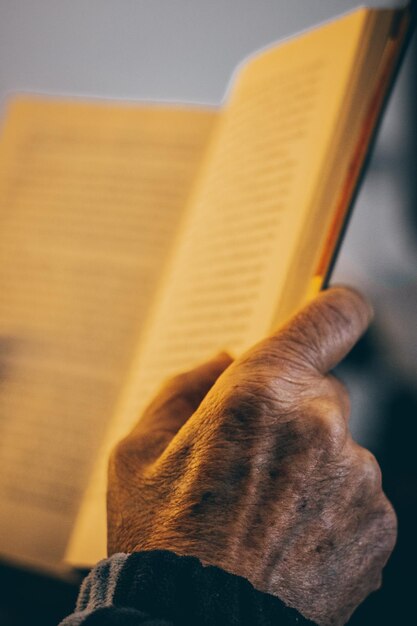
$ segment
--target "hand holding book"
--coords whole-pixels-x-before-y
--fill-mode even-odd
[[[363,334],[372,315],[369,306],[357,293],[343,288],[325,291],[278,333],[262,341],[234,362],[225,354],[171,380],[158,394],[129,435],[117,445],[110,463],[108,495],[108,553],[165,550],[181,555],[198,557],[203,564],[213,565],[249,580],[256,589],[276,596],[319,625],[344,624],[363,599],[380,585],[381,572],[395,544],[397,519],[380,485],[380,470],[373,456],[353,441],[348,430],[349,404],[345,387],[328,373]]]

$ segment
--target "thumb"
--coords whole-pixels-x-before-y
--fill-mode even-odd
[[[350,288],[338,287],[323,291],[296,315],[277,333],[259,344],[245,356],[245,361],[268,362],[270,366],[287,364],[302,371],[311,370],[324,374],[330,370],[345,357],[366,330],[373,316],[372,308],[366,299],[356,291]]]
[[[177,433],[182,426],[197,409],[208,392],[225,369],[232,363],[233,359],[226,353],[222,352],[210,360],[188,371],[175,376],[167,381],[148,407],[129,437],[157,431],[162,431],[173,436]]]

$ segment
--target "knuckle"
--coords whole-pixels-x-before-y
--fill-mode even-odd
[[[308,429],[312,431],[315,442],[320,445],[325,446],[328,451],[333,452],[339,452],[343,447],[347,438],[347,429],[339,403],[329,398],[323,397],[318,397],[309,402],[308,408],[306,411],[306,422]]]
[[[317,358],[325,355],[328,349],[330,338],[340,331],[340,327],[345,324],[346,321],[336,307],[329,302],[317,301],[313,301],[307,309],[299,313],[298,318],[299,323],[293,329],[289,336],[290,341],[289,345],[298,352],[306,365],[316,369],[317,362]]]
[[[187,373],[181,372],[167,379],[164,384],[162,391],[168,394],[173,394],[181,392],[183,389],[187,387],[188,382],[189,378]]]
[[[128,436],[121,440],[115,445],[111,451],[110,456],[110,465],[117,466],[122,463],[128,458],[132,456],[133,448],[130,437]]]
[[[384,529],[386,533],[388,540],[391,540],[395,545],[396,535],[397,537],[398,523],[397,516],[393,507],[387,497],[383,493],[382,500],[381,509],[384,522]]]
[[[109,455],[108,466],[108,471],[110,475],[119,476],[124,465],[124,451],[123,447],[122,442],[118,442],[111,450]]]
[[[345,416],[346,420],[350,413],[351,408],[351,404],[349,391],[345,384],[337,378],[335,376],[329,375],[326,379],[328,386],[329,391],[329,395],[339,404],[341,413]]]
[[[117,474],[123,474],[136,471],[140,467],[149,460],[148,458],[153,448],[154,442],[147,439],[142,440],[132,436],[132,434],[129,434],[121,440],[115,445],[110,453],[109,460],[109,468]]]
[[[297,409],[301,401],[311,396],[311,388],[317,382],[310,369],[306,368],[307,360],[305,356],[300,355],[301,350],[295,347],[294,342],[288,338],[282,339],[277,337],[268,339],[268,346],[252,352],[241,362],[239,370],[239,388],[262,405],[269,405],[277,411],[292,412]]]
[[[147,415],[172,414],[188,413],[189,409],[195,410],[201,402],[203,393],[192,381],[188,373],[180,373],[166,380],[158,394],[148,408]]]
[[[279,360],[280,368],[284,377],[289,378],[294,382],[300,377],[304,380],[306,372],[315,369],[315,355],[320,348],[319,338],[311,330],[312,323],[307,313],[300,313],[299,316],[303,318],[303,324],[294,328],[290,328],[277,337],[277,341],[279,346]]]
[[[372,491],[377,491],[382,490],[382,473],[376,457],[367,449],[359,447],[358,456],[359,454],[359,468],[362,479],[366,484],[368,484]]]

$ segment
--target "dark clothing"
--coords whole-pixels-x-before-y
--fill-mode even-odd
[[[198,559],[191,557],[181,557],[166,551],[153,551],[130,554],[117,554],[99,563],[84,581],[80,591],[76,611],[62,622],[61,626],[217,626],[225,625],[236,626],[283,626],[313,624],[293,609],[287,607],[278,598],[256,591],[250,583],[243,578],[227,573],[216,567],[202,565]]]

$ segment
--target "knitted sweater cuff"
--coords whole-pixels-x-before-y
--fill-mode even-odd
[[[82,585],[75,613],[64,620],[60,626],[83,626],[123,624],[147,626],[185,626],[198,624],[202,626],[226,625],[235,626],[286,626],[312,624],[296,611],[286,606],[278,598],[259,592],[246,580],[212,566],[203,566],[197,558],[180,556],[167,551],[150,551],[130,554],[117,554],[99,563],[90,573]]]

